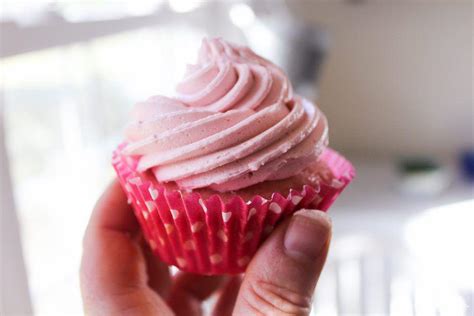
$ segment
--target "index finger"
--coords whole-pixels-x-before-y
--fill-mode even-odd
[[[126,197],[117,180],[114,180],[105,191],[96,204],[84,236],[81,270],[81,278],[83,289],[88,289],[84,292],[97,296],[102,295],[115,291],[116,287],[136,286],[146,283],[144,272],[142,255],[137,242],[133,237],[138,231],[138,224],[131,209],[127,203]]]
[[[91,314],[104,315],[110,315],[119,314],[118,311],[134,308],[145,309],[159,306],[163,310],[168,310],[164,302],[147,284],[148,280],[146,260],[137,239],[139,228],[137,221],[117,180],[115,180],[106,190],[95,206],[84,238],[83,253],[81,268],[81,288],[85,310]],[[169,276],[167,268],[163,266],[160,275],[155,275],[154,279],[160,279],[167,285]]]
[[[116,178],[109,186],[98,201],[95,207],[88,225],[88,229],[95,228],[112,230],[125,233],[134,233],[138,231],[138,223],[130,207],[127,202],[127,198],[120,185],[120,184]]]

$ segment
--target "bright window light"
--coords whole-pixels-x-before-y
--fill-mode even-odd
[[[183,74],[177,71],[184,61],[193,58],[204,34],[200,28],[188,26],[161,25],[99,38],[81,43],[15,56],[1,61],[3,75],[0,82],[4,98],[6,148],[9,158],[30,290],[35,315],[83,315],[78,274],[83,234],[95,201],[105,186],[114,176],[110,163],[111,152],[120,141],[123,127],[127,119],[128,113],[135,102],[156,94],[172,95],[175,84]],[[182,49],[184,42],[187,49]]]
[[[433,276],[438,280],[445,283],[460,289],[474,289],[474,253],[472,250],[472,242],[474,239],[474,231],[473,227],[474,219],[474,199],[465,201],[434,208],[427,210],[426,212],[409,222],[405,230],[405,237],[406,241],[416,258],[419,265],[419,272],[428,277]]]
[[[231,20],[233,24],[241,28],[247,27],[251,25],[255,20],[255,14],[251,7],[246,4],[242,3],[237,3],[239,4],[235,4],[230,8],[229,15]]]
[[[198,0],[168,0],[169,5],[172,10],[178,13],[183,13],[192,11],[198,8],[202,3],[202,1]]]

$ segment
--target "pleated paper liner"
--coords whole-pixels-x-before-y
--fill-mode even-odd
[[[301,208],[314,208],[326,211],[354,175],[354,169],[348,161],[332,150],[326,149],[322,156],[334,176],[329,183],[322,183],[318,189],[305,185],[301,191],[291,189],[287,197],[275,192],[269,200],[257,195],[247,202],[238,196],[225,203],[217,193],[204,200],[198,193],[183,193],[179,190],[168,191],[160,183],[146,175],[136,171],[137,160],[120,154],[121,146],[114,154],[112,162],[122,186],[141,226],[143,233],[151,248],[165,263],[175,266],[184,271],[208,275],[242,273],[259,246],[279,222]]]

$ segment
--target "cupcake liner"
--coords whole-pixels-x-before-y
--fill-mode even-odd
[[[208,275],[242,273],[259,246],[279,222],[301,208],[314,208],[326,211],[340,193],[354,176],[354,169],[348,161],[331,149],[326,149],[322,155],[333,175],[332,181],[322,181],[320,187],[316,188],[306,185],[300,191],[291,189],[287,197],[275,192],[269,200],[257,195],[247,202],[238,196],[225,203],[217,193],[204,200],[199,193],[183,193],[179,190],[167,190],[158,182],[147,175],[136,171],[137,160],[121,154],[122,145],[114,152],[112,163],[142,229],[144,236],[153,252],[169,265],[173,265],[184,271]]]

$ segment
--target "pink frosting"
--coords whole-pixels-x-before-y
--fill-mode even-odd
[[[125,154],[139,156],[138,171],[151,170],[159,182],[174,181],[182,190],[209,187],[218,191],[228,191],[237,190],[263,181],[282,179],[296,175],[318,158],[328,141],[328,128],[325,116],[315,105],[293,94],[290,82],[281,69],[254,53],[248,48],[231,44],[219,39],[204,39],[197,63],[188,67],[184,79],[177,85],[175,98],[156,96],[136,105],[133,110],[131,123],[127,126],[125,134],[128,145],[124,150]]]

